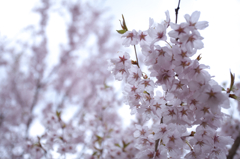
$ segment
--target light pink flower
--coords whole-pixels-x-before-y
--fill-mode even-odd
[[[199,29],[201,30],[206,28],[207,26],[208,28],[208,22],[206,21],[202,21],[198,22],[200,16],[200,12],[198,11],[194,11],[196,12],[193,12],[191,16],[188,14],[187,14],[184,16],[189,26],[194,28],[195,29]]]
[[[126,39],[124,39],[122,44],[127,47],[129,47],[131,45],[137,45],[139,40],[139,36],[137,32],[135,31],[137,30],[131,30],[133,31],[128,31],[123,34],[122,37],[124,38]]]

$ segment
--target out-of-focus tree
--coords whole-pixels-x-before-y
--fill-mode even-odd
[[[136,150],[133,146],[129,146],[131,140],[122,130],[121,119],[117,112],[118,107],[121,106],[121,102],[114,89],[111,85],[112,78],[107,70],[108,65],[107,60],[119,49],[119,44],[114,41],[113,29],[111,29],[111,20],[106,13],[106,9],[101,7],[101,1],[82,1],[66,0],[56,1],[43,0],[34,8],[34,12],[38,14],[40,18],[38,26],[33,25],[26,28],[24,33],[25,39],[21,38],[14,42],[2,37],[1,40],[1,48],[0,65],[1,69],[0,98],[0,158],[7,158],[11,159],[22,158],[32,159],[41,158],[60,158],[70,154],[75,158],[102,158],[107,155],[111,156],[115,154],[124,155],[132,158],[131,154]],[[59,52],[51,52],[51,41],[58,40],[57,37],[52,37],[48,35],[48,26],[53,14],[61,17],[66,29],[62,32],[56,34],[64,34],[66,43],[59,43]],[[31,136],[29,132],[35,121],[40,121],[44,129],[44,133],[38,136]],[[128,147],[129,151],[125,151]]]

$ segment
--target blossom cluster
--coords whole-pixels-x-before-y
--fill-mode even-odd
[[[240,94],[240,83],[238,83],[234,85],[232,92],[234,94],[230,94],[234,97],[233,98],[237,100],[237,107],[238,111],[234,110],[237,109],[233,107],[233,109],[229,111],[232,112],[230,116],[225,120],[221,128],[221,134],[230,136],[235,140],[233,146],[232,145],[234,151],[230,152],[232,158],[237,159],[240,157],[240,150],[239,146],[240,132],[239,127],[240,129],[240,121],[237,115],[235,115],[234,112],[237,114],[239,113],[240,107],[240,102],[239,98]]]
[[[200,12],[196,11],[189,15],[184,16],[186,21],[179,24],[172,23],[170,19],[169,12],[167,11],[165,20],[161,23],[155,23],[153,19],[149,18],[149,26],[148,30],[142,31],[135,31],[137,30],[128,31],[124,18],[122,28],[124,29],[117,32],[122,33],[123,43],[125,47],[140,45],[141,52],[144,57],[144,62],[141,66],[138,60],[132,61],[128,52],[119,52],[119,57],[112,59],[110,69],[116,80],[124,81],[125,85],[124,90],[124,97],[131,110],[131,113],[141,116],[141,122],[135,125],[136,130],[133,134],[137,141],[135,147],[140,151],[135,157],[140,159],[153,158],[179,158],[183,157],[187,159],[198,158],[226,158],[228,151],[226,145],[233,144],[233,139],[229,136],[220,135],[217,130],[222,124],[225,115],[220,108],[230,108],[229,96],[229,92],[222,91],[222,87],[216,82],[208,72],[209,67],[200,63],[201,56],[196,52],[204,47],[199,30],[203,30],[208,26],[208,22],[204,21],[199,21]],[[148,67],[148,75],[141,70],[143,65]],[[153,124],[147,124],[150,119]],[[167,29],[171,29],[168,33]],[[192,128],[192,132],[188,131]]]

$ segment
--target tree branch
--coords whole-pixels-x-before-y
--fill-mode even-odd
[[[180,7],[180,0],[179,0],[178,5],[178,6],[175,10],[176,18],[175,22],[177,25],[178,12],[180,8],[179,5]]]
[[[238,148],[239,148],[240,142],[240,133],[236,139],[235,139],[234,143],[229,151],[229,153],[227,157],[227,159],[233,159],[234,155],[235,155]]]

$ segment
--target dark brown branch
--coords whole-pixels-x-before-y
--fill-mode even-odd
[[[155,140],[155,152],[157,152],[158,147],[160,139],[156,139],[158,140]]]
[[[227,157],[227,159],[233,159],[234,155],[235,155],[238,148],[239,148],[240,142],[240,133],[236,139],[235,139],[234,143],[229,151],[229,153]]]
[[[177,25],[178,12],[180,8],[179,5],[180,7],[180,0],[179,0],[178,5],[178,6],[175,10],[176,18],[175,22]]]

